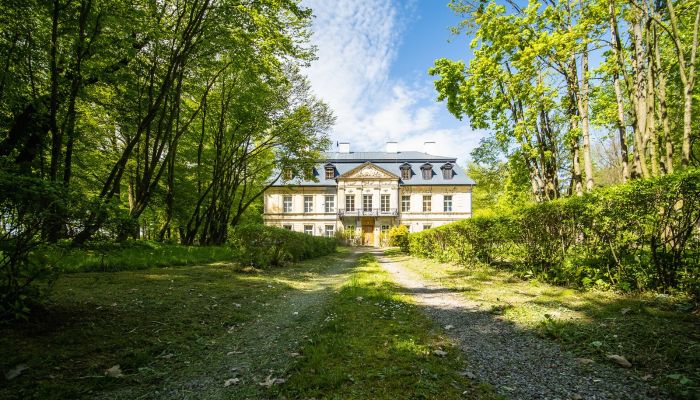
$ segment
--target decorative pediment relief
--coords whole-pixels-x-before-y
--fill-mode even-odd
[[[370,162],[367,162],[347,172],[339,177],[339,179],[397,179],[399,177],[375,165]]]

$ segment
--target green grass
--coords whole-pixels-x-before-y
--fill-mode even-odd
[[[236,250],[227,246],[185,246],[181,245],[146,241],[131,241],[123,243],[100,243],[89,245],[83,248],[74,248],[55,246],[42,249],[38,255],[45,257],[48,262],[54,265],[64,272],[118,271],[148,269],[147,268],[202,264],[223,261],[233,262],[238,254]]]
[[[75,273],[63,275],[56,283],[48,309],[43,314],[35,315],[32,322],[12,326],[0,325],[0,371],[4,373],[24,363],[28,368],[17,378],[6,382],[1,376],[0,399],[39,399],[92,398],[119,389],[129,388],[130,392],[154,394],[168,383],[182,384],[193,376],[221,373],[211,364],[212,356],[225,357],[235,339],[231,329],[254,320],[267,311],[266,302],[279,299],[292,291],[309,290],[310,280],[327,269],[329,264],[337,261],[342,256],[328,256],[284,268],[244,272],[229,264],[146,269],[137,271]],[[105,370],[118,364],[125,376],[119,379],[104,377]]]
[[[693,305],[688,299],[655,294],[623,295],[608,291],[581,291],[551,285],[534,280],[524,281],[507,272],[484,266],[461,266],[399,255],[393,251],[392,257],[427,278],[435,280],[447,287],[460,290],[461,294],[499,317],[513,322],[520,328],[558,342],[579,357],[592,359],[600,363],[612,363],[606,356],[612,354],[622,355],[631,362],[636,373],[653,384],[666,388],[676,398],[700,398],[700,315],[692,312]]]
[[[327,309],[325,322],[309,340],[302,352],[303,358],[291,371],[291,376],[279,390],[277,396],[291,398],[369,399],[396,399],[400,398],[423,399],[496,398],[489,388],[472,384],[458,373],[466,367],[458,348],[432,324],[408,298],[400,293],[400,288],[390,281],[389,276],[370,255],[364,255],[350,280],[333,299]],[[434,354],[434,350],[444,350],[447,354],[444,358]]]

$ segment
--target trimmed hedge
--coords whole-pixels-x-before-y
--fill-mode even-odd
[[[262,225],[247,225],[235,228],[232,240],[234,247],[240,250],[239,260],[242,264],[258,266],[281,265],[290,262],[294,262],[329,254],[335,252],[339,241],[333,238],[314,236],[280,228]]]
[[[639,180],[623,185],[599,189],[583,196],[530,205],[506,215],[491,217],[476,217],[409,235],[407,251],[417,256],[467,264],[478,262],[511,268],[524,277],[537,277],[553,283],[585,287],[594,286],[610,287],[625,291],[652,289],[665,291],[675,289],[700,298],[700,171],[694,170],[650,180]]]

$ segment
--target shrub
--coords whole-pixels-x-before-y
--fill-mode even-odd
[[[388,245],[400,247],[402,251],[408,251],[408,238],[409,232],[408,228],[404,225],[398,225],[390,228],[388,232]]]
[[[233,243],[240,251],[239,261],[244,264],[262,267],[273,265],[278,266],[290,262],[294,262],[329,254],[335,251],[338,244],[337,238],[319,237],[270,226],[252,224],[238,227],[234,231]]]
[[[407,250],[414,255],[461,263],[482,262],[497,265],[506,265],[525,276],[536,276],[553,283],[583,286],[602,285],[625,291],[651,289],[678,289],[700,298],[700,271],[698,259],[700,255],[700,171],[689,171],[652,180],[634,181],[629,184],[600,189],[586,195],[530,205],[506,215],[477,217],[408,235]]]

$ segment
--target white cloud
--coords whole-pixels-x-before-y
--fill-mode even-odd
[[[307,71],[316,94],[330,104],[338,120],[332,132],[332,140],[350,142],[353,150],[383,150],[385,142],[391,140],[399,142],[399,150],[422,150],[424,141],[436,141],[436,154],[457,156],[462,163],[478,141],[478,136],[468,135],[469,131],[464,124],[445,124],[437,115],[446,113],[443,104],[436,103],[432,81],[426,76],[423,80],[408,82],[403,78],[390,76],[391,65],[395,61],[405,24],[406,6],[402,9],[390,0],[303,0],[304,5],[311,7],[315,16],[312,41],[318,48],[318,58]]]

